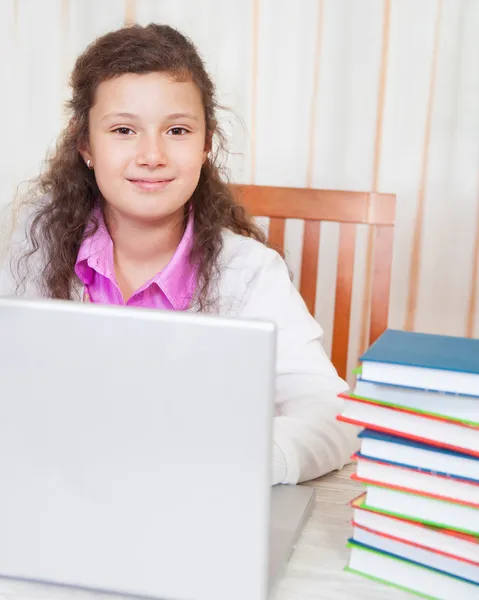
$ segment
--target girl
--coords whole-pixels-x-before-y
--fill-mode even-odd
[[[355,431],[335,419],[342,406],[336,394],[346,389],[320,345],[322,330],[309,313],[289,277],[287,268],[280,256],[266,246],[263,233],[234,201],[227,185],[221,180],[213,139],[222,147],[223,139],[215,118],[215,89],[195,48],[189,40],[171,27],[152,24],[121,29],[98,38],[77,60],[71,78],[70,122],[58,141],[57,150],[35,188],[33,202],[24,202],[26,219],[11,243],[14,260],[0,278],[0,293],[172,310],[203,311],[230,317],[274,320],[278,328],[277,363],[277,414],[274,425],[273,484],[305,481],[342,467],[354,448]]]

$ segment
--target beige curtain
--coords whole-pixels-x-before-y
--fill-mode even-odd
[[[18,183],[35,174],[65,121],[62,107],[67,94],[67,77],[77,54],[95,37],[128,21],[144,24],[153,21],[171,24],[190,36],[199,48],[217,84],[220,101],[232,109],[221,117],[232,143],[228,163],[233,180],[260,184],[396,192],[398,203],[390,317],[391,327],[479,337],[479,291],[478,287],[479,209],[479,1],[471,0],[201,0],[1,0],[0,5],[0,64],[2,132],[0,203],[9,202]],[[326,349],[330,349],[338,230],[334,224],[326,224],[321,233],[317,315],[324,328]],[[351,350],[351,366],[355,362],[363,323],[362,292],[368,233],[362,230],[358,238],[351,330],[354,341]],[[302,222],[287,223],[287,256],[297,281]]]

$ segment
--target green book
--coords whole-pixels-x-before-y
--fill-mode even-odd
[[[466,598],[470,599],[479,597],[479,584],[475,582],[393,555],[359,543],[351,539],[348,544],[351,551],[349,564],[345,569],[346,571],[363,576],[373,581],[403,590],[431,600],[436,600],[440,598]]]
[[[396,386],[386,385],[358,379],[354,389],[350,396],[370,403],[396,409],[407,410],[424,416],[435,417],[471,427],[479,427],[479,398],[456,394],[449,394]]]
[[[475,506],[453,502],[412,492],[407,492],[399,489],[368,484],[364,506],[369,510],[394,517],[421,523],[429,526],[452,530],[471,536],[479,536],[479,508]]]

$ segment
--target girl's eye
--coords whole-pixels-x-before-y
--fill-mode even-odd
[[[179,136],[184,135],[189,132],[188,131],[188,130],[182,127],[172,127],[168,132],[169,135]]]
[[[134,131],[132,129],[125,127],[119,127],[113,130],[113,132],[115,132],[121,135],[129,135],[134,134]]]

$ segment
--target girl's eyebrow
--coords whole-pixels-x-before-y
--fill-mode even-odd
[[[124,112],[113,112],[109,113],[102,117],[101,122],[113,118],[119,118],[131,120],[135,120],[141,118],[137,115],[132,113]],[[167,115],[166,119],[169,121],[186,118],[191,120],[198,121],[199,119],[196,115],[189,113],[172,113],[174,114]]]
[[[198,122],[199,118],[193,114],[189,113],[172,113],[174,114],[167,115],[166,119],[169,120],[175,120],[184,118],[194,120]]]
[[[104,121],[113,118],[121,118],[125,119],[134,120],[139,118],[138,115],[132,114],[134,113],[120,112],[113,112],[107,114],[102,117],[101,121]]]

